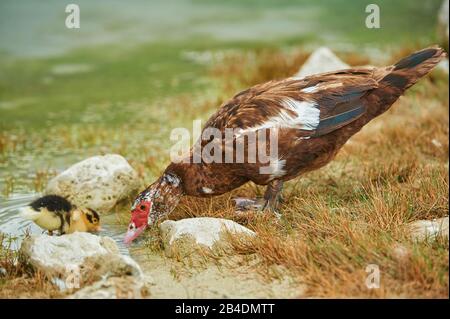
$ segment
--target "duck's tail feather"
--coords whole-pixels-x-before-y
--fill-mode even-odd
[[[21,208],[19,214],[22,218],[34,221],[38,219],[40,215],[40,212],[35,210],[29,206],[28,206]]]
[[[428,48],[418,51],[402,59],[392,66],[387,69],[387,73],[383,74],[379,83],[386,86],[397,88],[401,93],[416,83],[421,78],[427,74],[443,59],[447,56],[446,52],[441,48],[437,46],[433,46]]]

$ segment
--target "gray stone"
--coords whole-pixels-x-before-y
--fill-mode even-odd
[[[438,65],[435,67],[439,70],[448,75],[449,73],[449,61],[447,57],[440,62],[439,61]]]
[[[114,154],[100,156],[95,156],[82,161],[68,168],[50,181],[45,191],[46,194],[56,194],[65,197],[78,206],[89,207],[102,213],[107,212],[111,209],[121,200],[128,197],[138,190],[139,184],[136,172],[122,156]]]
[[[294,77],[297,78],[303,78],[303,77],[315,74],[334,71],[349,68],[350,66],[338,58],[329,48],[325,47],[320,47],[313,52],[308,58]]]
[[[448,217],[431,220],[419,220],[408,224],[407,226],[409,230],[411,238],[417,241],[424,241],[429,240],[427,241],[435,240],[439,236],[441,236],[448,239],[449,235],[449,217]]]
[[[169,257],[178,253],[185,256],[190,254],[199,248],[214,250],[227,247],[227,233],[236,236],[247,236],[252,237],[256,235],[253,231],[233,221],[219,218],[204,217],[190,218],[177,221],[168,220],[161,223],[160,228],[166,253]]]
[[[20,249],[22,258],[22,262],[30,265],[35,269],[42,272],[54,280],[62,279],[64,283],[68,277],[76,272],[75,276],[79,279],[77,285],[82,286],[104,278],[126,276],[132,276],[136,278],[142,278],[142,272],[139,266],[134,260],[127,256],[121,255],[117,246],[113,239],[106,237],[97,236],[89,233],[75,232],[76,233],[60,236],[49,236],[44,234],[25,238]],[[61,282],[58,286],[64,286]]]
[[[112,277],[98,281],[91,285],[83,288],[71,295],[66,298],[68,299],[140,299],[146,296],[148,293],[147,289],[143,281],[131,276],[127,276],[123,277]]]

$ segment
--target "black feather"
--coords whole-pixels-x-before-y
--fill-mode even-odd
[[[99,215],[95,210],[88,208],[88,209],[92,214],[93,215],[87,214],[86,215],[86,216],[90,223],[93,223],[93,218],[94,216],[97,220],[98,221],[100,220],[100,216]]]
[[[66,212],[70,212],[72,208],[72,204],[66,199],[60,196],[56,195],[47,195],[37,199],[30,204],[30,207],[36,211],[38,211],[42,208],[46,208],[48,211],[53,212],[61,211]]]
[[[385,82],[394,87],[396,87],[400,89],[404,89],[408,84],[409,83],[409,79],[406,76],[393,73],[391,73],[384,77],[382,81]]]
[[[328,117],[320,120],[319,124],[314,135],[315,137],[320,136],[326,134],[339,128],[353,121],[361,116],[365,111],[364,105],[359,105],[351,110]]]
[[[435,55],[437,51],[437,49],[431,48],[430,49],[426,49],[412,54],[396,63],[395,66],[394,71],[396,70],[408,68],[412,68],[420,64]]]

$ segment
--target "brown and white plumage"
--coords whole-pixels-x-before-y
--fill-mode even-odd
[[[381,68],[356,68],[314,75],[299,79],[291,78],[257,85],[239,93],[222,105],[216,113],[212,115],[203,129],[214,128],[220,131],[223,138],[216,139],[207,137],[197,143],[203,147],[211,143],[217,143],[221,148],[222,163],[202,161],[196,164],[193,159],[195,146],[191,152],[188,160],[180,163],[170,163],[161,178],[140,194],[133,205],[131,232],[140,227],[144,227],[142,220],[151,223],[169,213],[176,205],[181,195],[200,196],[214,196],[230,191],[250,181],[260,185],[268,185],[265,198],[271,208],[275,205],[283,183],[304,173],[321,167],[330,162],[345,142],[371,120],[388,110],[403,92],[429,72],[446,55],[442,48],[431,47],[415,53],[403,59],[394,65]],[[269,173],[261,174],[260,168],[268,164],[259,162],[225,163],[224,158],[227,147],[236,148],[239,138],[249,132],[255,132],[274,128],[278,134],[278,159],[270,163]],[[142,203],[159,203],[158,194],[163,190],[165,195],[163,201],[169,203],[168,208],[155,209],[154,205],[141,206]],[[230,128],[236,129],[233,144],[225,144],[225,131]],[[134,215],[142,217],[134,222]],[[244,143],[246,149],[250,146]]]
[[[279,179],[286,181],[308,171],[321,167],[330,161],[345,142],[372,119],[386,111],[401,94],[421,77],[430,71],[440,60],[444,54],[443,50],[438,48],[430,48],[416,53],[392,66],[384,68],[357,68],[310,76],[300,79],[288,79],[261,84],[239,93],[223,105],[205,124],[205,128],[214,127],[224,132],[225,128],[237,128],[244,131],[278,127],[278,149],[284,172],[279,172]],[[184,164],[170,164],[167,171],[183,178],[185,194],[196,196],[220,194],[235,188],[250,180],[264,186],[273,180],[270,175],[259,175],[259,168],[265,164],[258,163],[238,163],[234,164],[218,163]],[[206,195],[199,187],[207,186],[213,191]],[[201,144],[206,145],[211,140],[204,140]],[[203,185],[210,180],[212,185]],[[293,104],[298,106],[297,113]],[[416,66],[416,60],[421,61]]]
[[[87,208],[79,208],[70,203],[67,199],[57,195],[46,195],[35,200],[27,206],[22,209],[21,216],[26,219],[30,220],[42,228],[47,230],[52,235],[54,231],[58,231],[61,234],[67,234],[75,232],[94,232],[100,230],[100,217],[98,213],[91,209]]]

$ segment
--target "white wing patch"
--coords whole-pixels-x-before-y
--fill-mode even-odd
[[[314,85],[316,86],[307,87],[301,90],[300,91],[300,92],[305,93],[314,93],[318,91],[319,87],[319,85]]]
[[[314,130],[319,125],[320,119],[320,111],[319,107],[315,102],[307,101],[300,101],[290,98],[284,98],[281,105],[285,108],[281,108],[279,114],[268,119],[267,121],[260,125],[240,130],[236,134],[236,138],[248,132],[254,132],[262,129],[279,128],[287,128],[307,130]],[[293,115],[287,111],[292,111]]]
[[[288,115],[289,119],[289,123],[288,127],[304,129],[305,130],[313,130],[319,125],[320,117],[320,111],[318,106],[316,103],[307,101],[298,101],[290,98],[286,98],[283,102],[284,106],[292,111],[297,114],[297,117],[292,117]],[[281,112],[282,115],[288,113],[284,112]]]
[[[319,91],[335,88],[340,87],[344,84],[340,82],[333,82],[331,83],[320,83],[313,86],[304,88],[305,89],[300,90],[301,93],[315,93]]]
[[[286,172],[284,168],[286,163],[286,160],[275,159],[271,159],[269,164],[268,166],[264,166],[259,168],[259,173],[261,174],[265,174],[269,175],[270,173],[269,180],[269,181],[277,178],[282,176],[286,174]]]
[[[202,187],[202,189],[203,193],[208,194],[210,194],[214,191],[210,188],[206,187]]]

